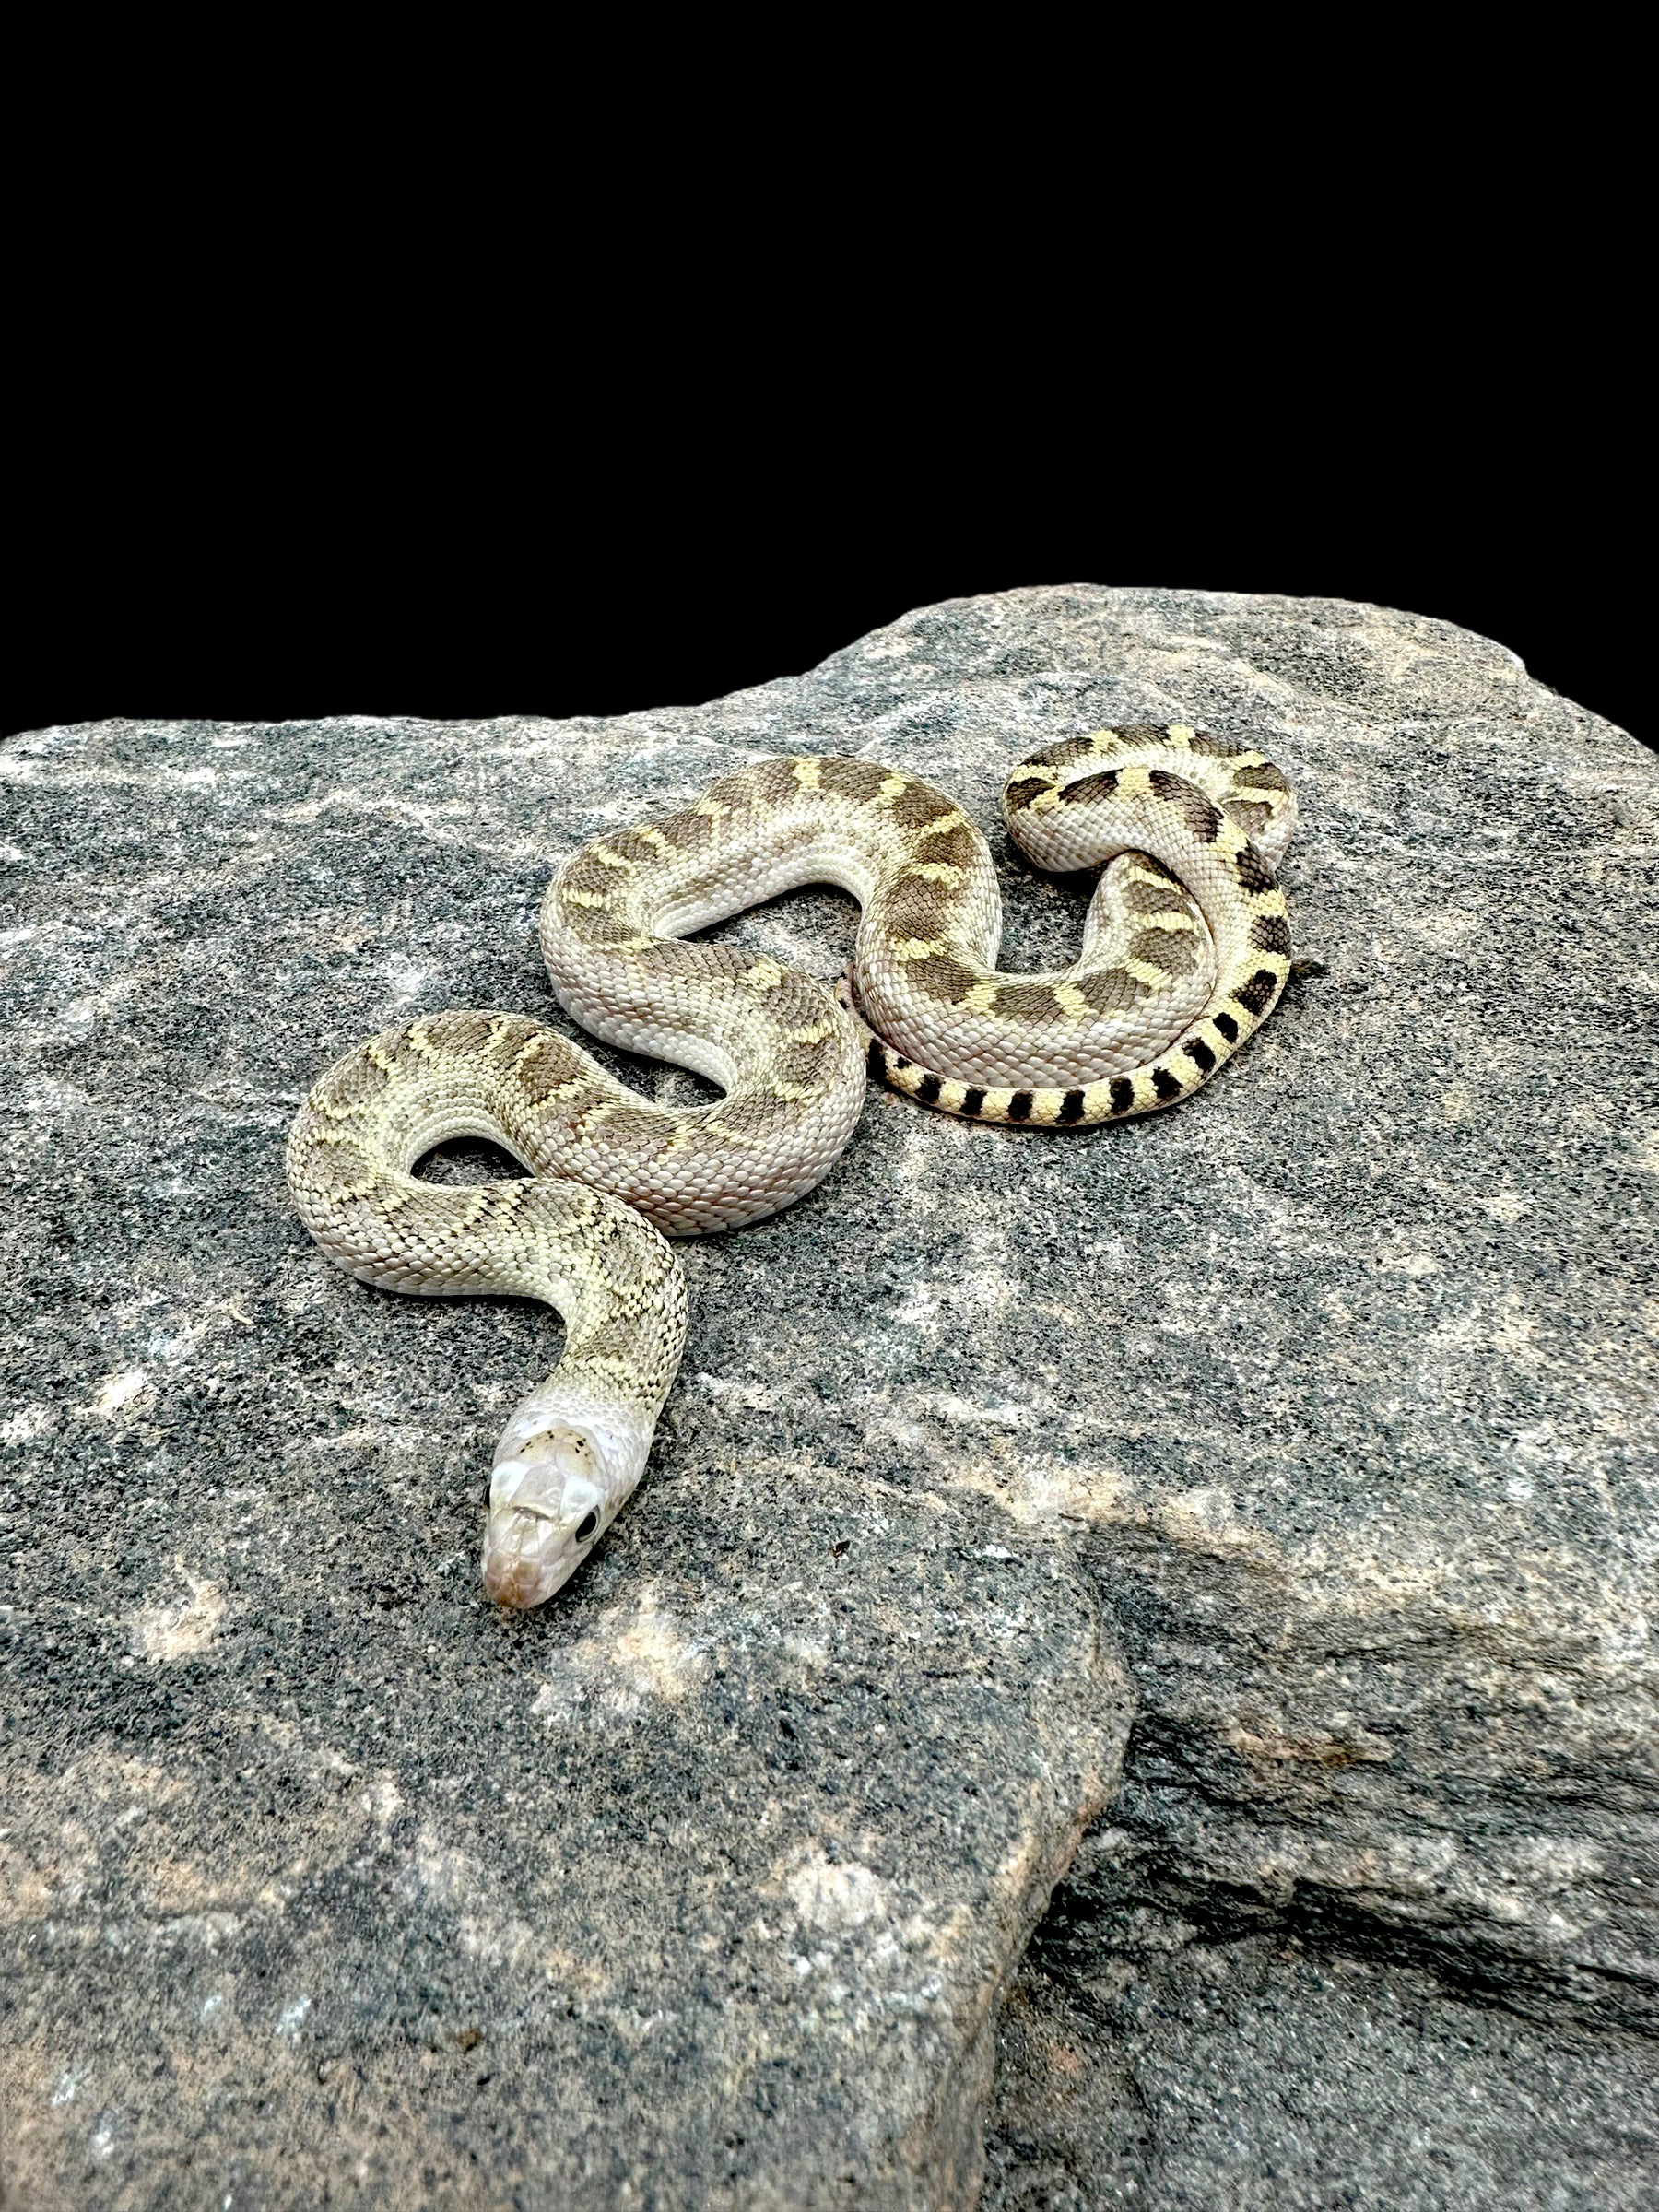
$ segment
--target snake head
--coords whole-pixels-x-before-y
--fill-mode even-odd
[[[520,1442],[508,1434],[515,1448],[494,1465],[481,1568],[487,1591],[495,1602],[519,1610],[538,1606],[554,1594],[582,1561],[608,1523],[614,1497],[604,1485],[604,1472],[592,1439],[567,1420],[550,1420]]]

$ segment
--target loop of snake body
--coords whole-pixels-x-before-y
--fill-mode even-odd
[[[715,1105],[678,1110],[644,1100],[557,1030],[511,1011],[445,1011],[417,1018],[353,1050],[318,1079],[291,1127],[286,1165],[300,1216],[324,1253],[362,1281],[426,1295],[513,1293],[547,1300],[565,1318],[567,1345],[556,1371],[513,1414],[496,1453],[483,1557],[484,1583],[498,1603],[528,1608],[552,1595],[597,1543],[639,1480],[687,1334],[685,1278],[665,1238],[738,1227],[782,1208],[822,1180],[853,1134],[870,1073],[925,1104],[982,1122],[1076,1128],[1155,1111],[1196,1090],[1270,1013],[1289,971],[1289,928],[1276,873],[1295,825],[1287,780],[1259,753],[1177,724],[1107,730],[1047,747],[1011,771],[1002,797],[1010,833],[1036,864],[1061,872],[1103,866],[1077,962],[1058,972],[1015,976],[996,971],[1002,907],[987,841],[943,791],[859,757],[770,759],[722,778],[687,810],[583,846],[557,873],[541,909],[540,937],[559,1004],[597,1038],[697,1071],[724,1091]],[[838,994],[761,953],[684,940],[691,934],[810,881],[842,886],[863,908],[853,964]],[[531,1177],[462,1189],[422,1181],[413,1171],[433,1147],[465,1135],[490,1139],[520,1159]]]

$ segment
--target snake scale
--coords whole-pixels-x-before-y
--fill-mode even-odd
[[[665,1239],[734,1228],[784,1207],[821,1181],[853,1135],[870,1074],[928,1105],[977,1121],[1072,1129],[1144,1113],[1182,1100],[1208,1079],[1270,1013],[1289,971],[1290,934],[1276,873],[1295,825],[1287,779],[1260,753],[1184,726],[1135,725],[1052,744],[1012,770],[1001,802],[1011,834],[1036,865],[1057,872],[1102,867],[1077,961],[1063,971],[1014,977],[997,971],[1002,902],[987,841],[945,792],[860,757],[768,759],[722,778],[683,812],[584,845],[557,872],[541,908],[541,943],[560,1005],[598,1039],[693,1069],[724,1091],[717,1104],[679,1110],[644,1100],[557,1030],[512,1011],[445,1011],[409,1020],[350,1052],[316,1081],[288,1142],[288,1177],[300,1218],[324,1253],[362,1281],[426,1295],[512,1293],[547,1300],[565,1318],[566,1347],[556,1371],[514,1412],[495,1455],[483,1558],[486,1589],[511,1607],[542,1604],[597,1544],[639,1479],[687,1335],[685,1279]],[[687,936],[809,881],[842,886],[862,907],[853,962],[837,994],[763,954]],[[465,1188],[422,1181],[413,1171],[433,1147],[462,1135],[489,1138],[520,1159],[530,1177]]]

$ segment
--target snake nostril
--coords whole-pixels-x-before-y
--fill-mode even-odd
[[[594,1533],[596,1527],[598,1517],[596,1512],[590,1512],[580,1524],[574,1533],[574,1540],[578,1543],[585,1542]]]

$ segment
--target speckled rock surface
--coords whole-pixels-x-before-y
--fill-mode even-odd
[[[1136,1904],[1104,1929],[1070,1891],[1062,1896],[1020,1969],[998,2018],[1002,2062],[989,2134],[991,2173],[982,2212],[1104,2212],[1117,2206],[1212,2212],[1325,2212],[1348,2206],[1374,2212],[1649,2212],[1659,2171],[1659,2078],[1653,2038],[1624,2029],[1584,2030],[1518,2018],[1509,2007],[1478,2004],[1433,1971],[1288,1935],[1244,1936]]]
[[[1631,740],[1534,683],[1502,649],[1436,622],[1347,605],[1075,587],[924,609],[804,676],[711,705],[584,724],[100,724],[0,748],[6,1066],[0,1824],[0,2171],[23,2206],[924,2206],[972,2202],[997,2004],[1080,1830],[1102,1816],[1040,1943],[1053,2004],[1088,2013],[1104,1891],[1227,1936],[1237,1992],[1285,1949],[1500,2002],[1542,2045],[1615,2049],[1653,2015],[1659,1864],[1651,1604],[1659,1307],[1653,1259],[1656,763]],[[774,1222],[687,1247],[693,1336],[645,1484],[597,1558],[544,1615],[498,1619],[475,1586],[485,1472],[504,1409],[552,1363],[556,1329],[527,1306],[408,1300],[351,1284],[308,1246],[284,1202],[280,1139],[301,1088],[344,1046],[423,1007],[500,1004],[560,1021],[534,951],[537,894],[570,847],[775,749],[861,750],[947,784],[989,829],[1006,765],[1067,732],[1148,718],[1257,736],[1297,783],[1304,827],[1285,874],[1303,972],[1260,1041],[1194,1102],[1145,1123],[1072,1135],[972,1128],[882,1093],[822,1189]],[[808,893],[718,931],[832,974],[853,910]],[[1067,956],[1084,898],[1007,862],[1010,965]],[[1008,2016],[994,2186],[1024,2189],[1010,2073]],[[691,1078],[635,1067],[660,1096],[694,1096]]]

